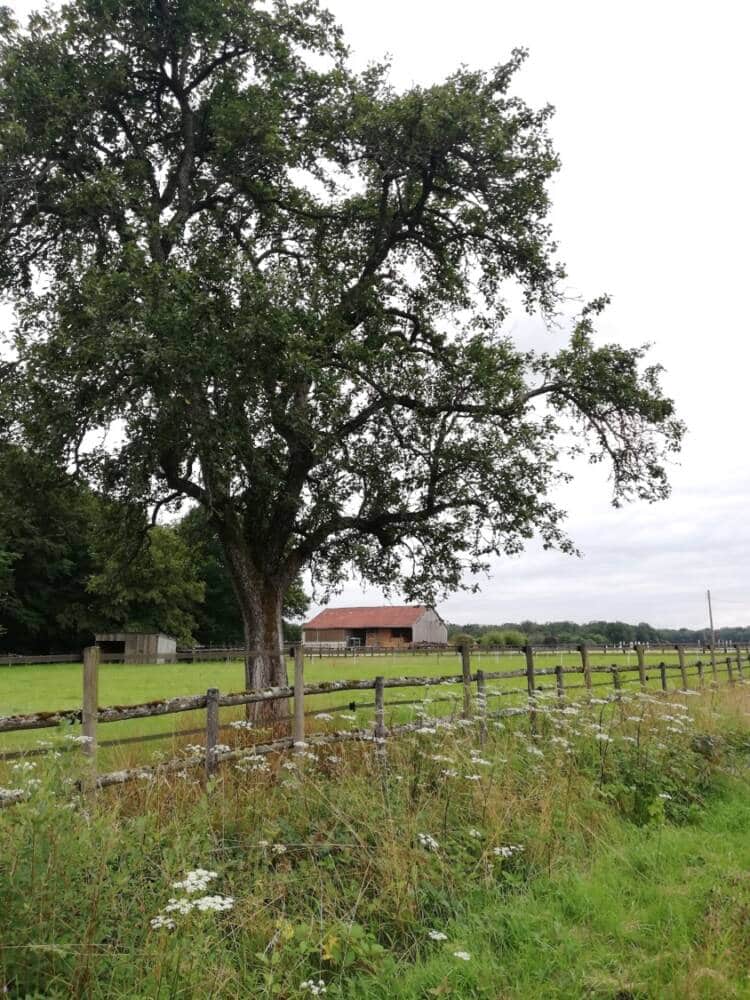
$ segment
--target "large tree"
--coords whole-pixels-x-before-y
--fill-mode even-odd
[[[338,27],[314,0],[77,0],[16,26],[5,13],[0,56],[0,286],[14,299],[18,319],[6,397],[16,400],[6,427],[117,496],[155,508],[186,496],[205,507],[222,545],[245,625],[248,687],[282,680],[279,641],[283,593],[304,566],[310,567],[319,588],[338,582],[348,566],[370,581],[425,600],[454,587],[495,553],[517,552],[536,531],[546,544],[570,548],[549,490],[564,475],[560,450],[584,448],[612,463],[614,499],[658,499],[667,493],[663,453],[678,446],[682,428],[642,350],[595,344],[593,319],[600,302],[583,311],[565,348],[554,355],[521,350],[503,333],[508,287],[521,291],[527,307],[553,316],[561,302],[559,266],[547,223],[547,182],[559,165],[545,130],[551,109],[534,110],[509,92],[522,52],[490,72],[460,71],[434,86],[395,91],[384,66],[351,72]]]

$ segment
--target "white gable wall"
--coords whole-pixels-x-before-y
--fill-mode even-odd
[[[428,608],[412,627],[412,643],[446,644],[448,640],[447,626],[432,608]]]

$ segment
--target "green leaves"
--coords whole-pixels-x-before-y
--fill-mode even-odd
[[[489,73],[462,69],[436,85],[395,92],[382,65],[353,73],[337,25],[314,1],[266,4],[181,0],[154,8],[120,0],[77,0],[35,17],[32,31],[11,31],[0,55],[0,287],[16,299],[17,401],[6,429],[79,471],[118,500],[148,506],[178,494],[202,503],[238,584],[245,589],[243,617],[257,617],[260,591],[283,593],[306,565],[323,594],[353,569],[370,581],[423,601],[460,586],[466,570],[479,571],[493,554],[518,552],[535,532],[546,545],[572,550],[550,492],[566,474],[560,462],[574,430],[577,448],[612,463],[614,501],[666,496],[665,458],[678,447],[683,429],[642,351],[595,344],[593,320],[604,300],[584,308],[567,348],[556,355],[525,353],[504,335],[507,288],[519,288],[528,308],[552,315],[559,307],[561,269],[549,229],[547,183],[559,166],[546,129],[551,108],[531,109],[509,91],[523,51]]]

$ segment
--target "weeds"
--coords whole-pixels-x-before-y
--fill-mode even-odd
[[[28,801],[0,811],[0,979],[12,997],[251,997],[301,1000],[305,997],[664,997],[747,997],[750,950],[741,928],[750,910],[750,850],[744,833],[749,816],[747,690],[741,686],[720,695],[663,697],[628,692],[619,699],[570,702],[539,698],[532,732],[525,716],[490,727],[429,718],[413,735],[379,745],[347,745],[257,761],[251,750],[206,787],[191,769],[102,793],[94,800],[76,798],[74,754],[17,762],[4,779],[8,791],[31,795]]]

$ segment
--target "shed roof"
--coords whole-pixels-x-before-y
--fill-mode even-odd
[[[149,637],[158,636],[170,639],[174,638],[161,632],[101,632],[95,634],[95,642],[124,642],[133,637]]]
[[[302,627],[305,629],[321,629],[399,627],[407,627],[416,623],[428,609],[423,605],[417,606],[392,606],[370,607],[326,608]]]

